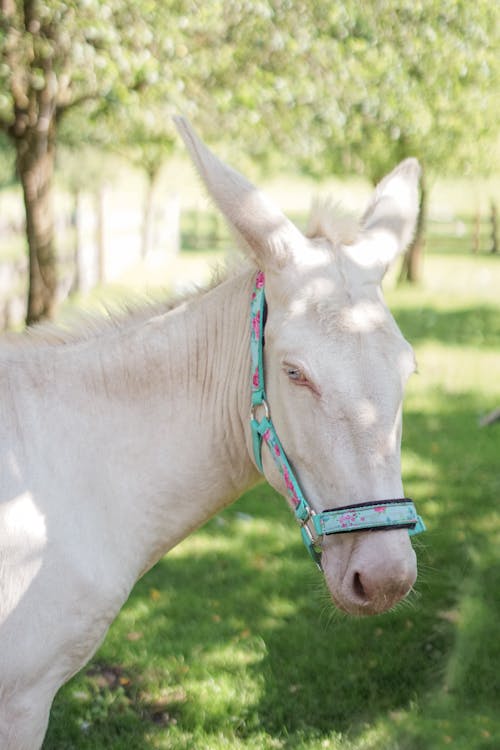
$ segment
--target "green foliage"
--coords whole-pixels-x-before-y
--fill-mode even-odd
[[[99,0],[87,0],[80,2],[49,0],[42,3],[36,0],[31,6],[17,1],[8,4],[8,12],[4,15],[0,40],[0,49],[4,63],[0,69],[0,87],[2,91],[0,102],[0,116],[4,122],[12,124],[14,103],[21,106],[32,90],[43,90],[49,83],[55,90],[56,106],[61,111],[85,100],[126,97],[129,89],[135,89],[152,81],[156,67],[151,53],[152,2],[124,3],[114,0],[104,3]]]
[[[500,611],[498,432],[500,425],[479,429],[477,418],[500,404],[500,308],[498,301],[500,266],[496,257],[428,255],[423,287],[391,290],[388,298],[405,335],[415,344],[420,374],[410,380],[406,403],[403,466],[405,484],[430,528],[416,543],[420,571],[415,593],[408,603],[383,616],[359,621],[334,613],[320,577],[304,551],[296,526],[283,501],[266,485],[259,486],[172,551],[138,584],[93,662],[56,699],[45,750],[112,748],[272,750],[436,750],[448,746],[462,750],[492,750],[500,745],[498,706],[500,663],[497,627]]]
[[[0,132],[0,189],[1,189],[10,185],[14,182],[15,177],[14,158],[14,151],[8,140],[3,133]]]
[[[388,165],[410,154],[416,155],[436,173],[444,169],[450,173],[456,173],[466,168],[473,173],[492,168],[491,150],[496,144],[497,133],[494,124],[499,114],[500,67],[497,52],[500,39],[500,11],[497,5],[484,0],[474,3],[381,0],[373,3],[345,3],[316,18],[318,32],[314,47],[320,82],[321,104],[316,105],[312,132],[325,147],[321,156],[328,167],[362,171],[376,181],[386,171]]]
[[[39,28],[24,28],[22,3],[17,0],[13,17],[0,26],[0,118],[7,127],[12,121],[16,87],[38,89],[51,80],[57,87],[57,108],[67,116],[61,120],[60,138],[77,148],[83,139],[130,152],[131,158],[151,174],[174,147],[175,137],[170,115],[179,111],[191,117],[209,140],[222,142],[228,153],[242,149],[269,171],[284,161],[317,175],[358,171],[376,180],[393,162],[413,152],[435,172],[478,173],[498,168],[497,126],[500,104],[500,9],[497,3],[481,0],[475,2],[394,0],[321,4],[307,0],[292,3],[287,0],[216,0],[210,3],[180,0],[155,3],[150,0],[88,0],[35,2],[41,20]]]

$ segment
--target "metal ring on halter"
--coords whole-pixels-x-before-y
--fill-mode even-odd
[[[269,419],[270,417],[270,412],[269,407],[266,400],[262,399],[258,404],[252,404],[250,414],[250,421],[260,422],[256,417],[256,412],[259,407],[262,407],[264,411],[264,418]]]

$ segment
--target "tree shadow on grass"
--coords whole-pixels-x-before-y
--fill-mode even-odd
[[[393,744],[365,745],[372,748],[430,748],[418,712],[425,709],[427,721],[472,714],[480,707],[483,712],[495,711],[499,694],[500,650],[497,627],[500,616],[500,565],[498,554],[500,480],[498,464],[498,432],[476,429],[477,398],[471,395],[457,397],[436,393],[433,412],[405,414],[405,446],[416,457],[405,483],[427,493],[415,499],[430,528],[416,545],[422,572],[418,598],[385,615],[360,621],[333,615],[321,579],[303,549],[295,525],[282,501],[267,487],[261,485],[197,534],[201,544],[187,541],[180,553],[166,557],[136,586],[125,609],[92,664],[57,697],[45,750],[68,748],[144,748],[156,746],[152,740],[170,733],[175,748],[204,747],[193,738],[231,733],[255,748],[259,732],[288,748],[308,747],[307,743],[346,733],[355,745],[369,726],[388,720],[387,734]],[[389,718],[408,711],[408,722],[396,723]]]
[[[115,636],[115,643],[106,644],[79,681],[83,686],[66,689],[59,700],[66,703],[63,714],[54,713],[52,725],[71,716],[74,748],[129,747],[121,744],[125,732],[135,738],[135,747],[148,747],[148,735],[154,734],[154,716],[162,713],[156,698],[148,698],[147,682],[163,683],[163,689],[183,697],[163,709],[164,731],[169,731],[169,722],[192,735],[225,733],[235,725],[238,737],[250,739],[259,730],[275,738],[302,736],[310,731],[325,733],[344,730],[358,717],[406,705],[414,693],[433,683],[433,674],[410,667],[419,646],[412,636],[417,612],[408,609],[373,621],[351,621],[341,618],[330,624],[322,611],[326,607],[316,572],[295,540],[276,564],[258,548],[253,548],[258,564],[248,555],[202,553],[195,558],[163,560],[137,587],[128,604],[131,608],[150,598],[150,590],[164,592],[165,603],[157,602],[153,612],[133,619],[134,632],[143,633],[137,647],[152,654],[149,667],[128,649],[125,654],[119,641],[127,635]],[[69,746],[61,739],[67,732],[53,725],[46,747],[55,749]],[[255,686],[255,696],[243,701],[238,693],[248,690],[248,684]],[[246,512],[254,512],[252,497],[243,503]],[[90,687],[90,699],[82,703],[79,694]],[[221,700],[219,683],[231,683]]]

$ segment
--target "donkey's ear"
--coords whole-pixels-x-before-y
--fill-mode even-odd
[[[419,208],[419,198],[418,187],[421,171],[418,161],[413,158],[408,158],[402,162],[378,184],[370,202],[361,221],[361,239],[368,242],[372,259],[386,267],[401,253],[406,249],[414,234]]]
[[[306,247],[307,240],[289,219],[262,193],[239,173],[219,160],[198,137],[187,119],[175,116],[174,122],[189,151],[195,165],[210,195],[227,220],[230,226],[261,268],[280,268]]]

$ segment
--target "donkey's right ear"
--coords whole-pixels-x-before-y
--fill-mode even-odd
[[[230,227],[259,267],[264,270],[281,269],[299,255],[306,251],[307,241],[304,236],[286,216],[261,192],[240,174],[217,158],[198,137],[187,119],[175,116],[174,122],[190,153],[192,159],[210,195],[228,222]]]
[[[401,253],[406,249],[414,234],[419,210],[419,194],[418,189],[421,169],[417,159],[407,158],[402,162],[378,184],[361,222],[361,239],[367,240],[372,260],[380,263],[384,269]]]

